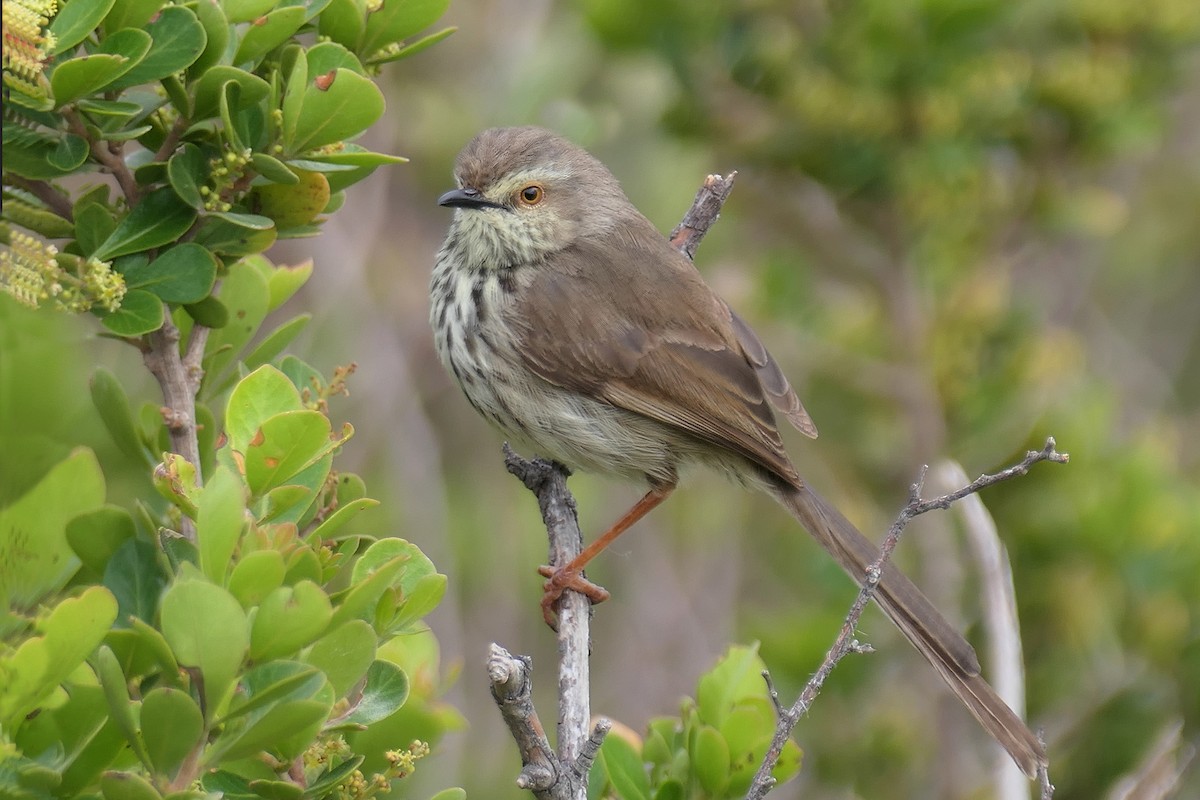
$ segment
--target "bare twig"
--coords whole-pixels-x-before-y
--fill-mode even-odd
[[[70,131],[84,139],[88,144],[92,155],[101,166],[115,177],[130,208],[136,205],[140,197],[140,191],[132,172],[126,164],[122,155],[123,143],[111,143],[93,138],[76,109],[68,105],[61,110]]]
[[[1027,473],[1032,465],[1042,461],[1066,464],[1070,456],[1056,452],[1055,441],[1051,436],[1040,451],[1029,451],[1020,463],[994,474],[981,476],[963,488],[931,500],[922,500],[920,496],[927,468],[922,469],[917,481],[910,489],[909,500],[890,527],[880,547],[880,555],[867,570],[862,587],[845,618],[838,635],[818,670],[810,679],[793,705],[780,714],[773,740],[746,795],[747,800],[762,800],[775,784],[771,774],[799,718],[807,714],[829,675],[839,662],[850,652],[864,652],[863,646],[854,637],[860,617],[874,594],[884,567],[892,555],[907,524],[915,517],[935,509],[946,509],[959,499],[999,482]],[[1043,798],[1048,798],[1053,789],[1049,782],[1048,772],[1043,768],[1040,777],[1043,787]]]
[[[670,234],[669,239],[672,245],[690,259],[694,258],[695,251],[708,230],[718,218],[723,205],[732,191],[737,172],[733,171],[726,176],[714,174],[707,176],[696,196],[691,207],[677,227]]]
[[[199,325],[194,326],[184,356],[180,356],[179,346],[180,332],[167,311],[162,328],[147,334],[142,343],[143,361],[161,387],[164,402],[161,413],[171,440],[172,450],[194,465],[197,481],[202,483],[195,409],[195,399],[203,374],[201,361],[209,329]],[[191,541],[195,540],[194,525],[184,516],[182,534]]]
[[[539,751],[531,750],[521,743],[529,737],[510,726],[522,755],[523,769],[517,784],[534,791],[536,796],[566,800],[586,799],[587,774],[603,739],[612,725],[603,719],[590,732],[590,677],[589,668],[591,603],[588,597],[568,589],[558,602],[559,692],[558,751],[548,772]],[[549,539],[549,561],[553,566],[569,563],[582,549],[582,535],[579,528],[574,500],[565,484],[569,473],[562,465],[542,459],[524,460],[505,443],[505,467],[536,495]],[[537,719],[530,700],[528,714]]]
[[[1025,679],[1021,641],[1011,566],[994,521],[978,495],[968,495],[957,505],[955,511],[962,522],[966,540],[977,564],[983,625],[988,643],[990,681],[1001,698],[1019,715],[1025,715]],[[1032,787],[1025,775],[1002,749],[997,746],[994,770],[997,800],[1030,800]],[[931,484],[934,491],[947,491],[967,483],[969,478],[957,462],[947,460],[934,467]]]

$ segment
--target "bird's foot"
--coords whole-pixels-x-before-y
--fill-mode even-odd
[[[539,574],[548,579],[544,585],[544,592],[541,604],[544,619],[550,628],[557,631],[558,625],[556,606],[564,591],[570,589],[584,595],[594,604],[607,600],[611,596],[607,590],[583,577],[580,572],[566,568],[557,568],[543,565],[538,568]]]

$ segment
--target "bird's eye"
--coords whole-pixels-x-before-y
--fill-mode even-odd
[[[521,202],[526,205],[532,206],[541,202],[544,196],[544,191],[540,185],[532,184],[522,189],[520,193]]]

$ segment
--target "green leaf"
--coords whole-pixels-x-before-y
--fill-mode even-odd
[[[711,726],[703,725],[697,731],[691,750],[691,760],[701,787],[709,794],[720,795],[725,789],[729,781],[730,763],[730,756],[728,744],[717,730]]]
[[[404,39],[431,25],[444,14],[449,5],[449,0],[405,0],[405,2],[385,2],[380,9],[367,16],[365,32],[358,51],[371,54],[383,47]]]
[[[111,331],[121,336],[134,337],[156,330],[161,327],[165,319],[165,313],[162,301],[152,293],[139,289],[129,289],[123,297],[121,307],[115,312],[103,314],[101,323]]]
[[[49,31],[55,36],[55,44],[52,54],[57,55],[75,47],[91,34],[113,7],[114,0],[93,0],[89,2],[72,2],[63,4],[49,26]]]
[[[226,731],[213,745],[209,758],[219,757],[225,761],[245,758],[267,749],[274,751],[281,748],[282,740],[324,720],[332,707],[332,692],[321,673],[308,665],[284,661],[272,661],[254,668],[247,673],[242,682],[242,696],[246,700],[230,711],[241,721],[240,725],[226,725]],[[288,691],[281,691],[280,686],[286,686]]]
[[[333,41],[319,42],[305,52],[308,74],[313,75],[325,74],[339,68],[349,69],[359,74],[366,75],[365,71],[359,59],[345,47]]]
[[[340,601],[336,606],[331,625],[336,626],[357,618],[372,619],[375,607],[383,593],[391,587],[405,567],[408,560],[407,556],[400,556],[378,566],[368,574],[353,579],[350,587],[335,598]]]
[[[330,541],[334,539],[341,528],[363,510],[379,506],[379,501],[369,498],[360,498],[339,506],[336,511],[322,522],[313,532],[316,537],[325,541]]]
[[[252,659],[261,662],[293,655],[302,647],[309,644],[324,632],[333,613],[329,598],[319,586],[309,581],[302,581],[293,586],[281,586],[267,596],[259,607],[252,626],[250,652]]]
[[[134,537],[135,531],[133,519],[125,509],[115,506],[104,506],[92,511],[82,513],[68,522],[65,531],[67,541],[82,563],[98,575],[102,575],[110,558],[124,542]]]
[[[272,311],[276,310],[295,294],[308,280],[312,273],[313,267],[313,261],[309,259],[296,265],[278,265],[270,273],[268,278],[269,298],[268,308]]]
[[[248,648],[249,635],[246,617],[237,600],[226,589],[198,580],[188,580],[176,583],[168,589],[161,602],[162,631],[181,665],[199,668],[204,678],[203,689],[206,713],[211,715],[234,681]]]
[[[242,349],[257,331],[266,315],[269,296],[266,281],[253,266],[244,259],[231,265],[220,289],[220,298],[228,310],[229,321],[227,325],[211,332],[204,362],[205,375],[202,387],[202,394],[207,397],[215,386],[219,386],[229,365],[237,359]],[[243,448],[246,440],[234,445],[235,449]],[[231,425],[228,415],[226,421],[227,429]]]
[[[369,667],[363,695],[351,714],[344,720],[343,724],[366,726],[387,718],[401,708],[408,699],[409,689],[408,675],[399,667],[387,661],[376,660]]]
[[[168,644],[160,631],[138,618],[132,618],[130,629],[110,631],[106,641],[110,641],[117,634],[132,636],[124,640],[133,644],[134,651],[123,653],[113,646],[114,653],[122,657],[123,670],[130,678],[154,672],[160,673],[165,681],[171,684],[179,683],[179,666]],[[143,664],[150,663],[139,672],[133,669],[133,658]]]
[[[273,221],[266,217],[244,214],[212,213],[205,216],[194,241],[207,247],[215,253],[227,256],[248,256],[260,253],[268,248],[275,242],[277,235]]]
[[[127,395],[119,380],[110,371],[103,367],[97,367],[89,383],[89,388],[91,399],[111,437],[123,453],[146,467],[153,467],[153,461],[137,429]]]
[[[286,185],[294,185],[299,183],[299,177],[281,161],[267,154],[256,152],[251,155],[251,164],[254,170],[263,177],[275,183]]]
[[[307,327],[312,318],[311,314],[306,313],[298,316],[282,324],[262,339],[256,347],[248,353],[243,360],[247,369],[253,370],[267,363],[285,349],[288,344]]]
[[[326,164],[356,167],[371,167],[394,164],[407,163],[409,159],[399,156],[395,156],[373,152],[355,144],[347,144],[345,148],[336,152],[308,155],[308,161]]]
[[[229,398],[226,409],[226,430],[230,445],[235,451],[246,452],[261,427],[266,421],[279,414],[303,409],[299,394],[294,386],[278,369],[270,366],[262,366],[238,382]]]
[[[152,261],[137,265],[123,272],[128,287],[144,289],[156,295],[164,302],[177,303],[196,303],[208,296],[215,283],[218,266],[216,259],[206,248],[191,242],[186,242],[165,250]]]
[[[218,63],[225,53],[230,33],[229,26],[221,3],[200,0],[190,6],[196,15],[206,34],[206,44],[203,52],[189,68],[188,79],[193,80]]]
[[[119,604],[118,626],[123,627],[129,625],[132,617],[153,623],[157,613],[159,600],[167,581],[167,577],[158,561],[157,553],[153,545],[136,539],[127,539],[116,550],[106,564],[103,576],[103,585],[109,589]]]
[[[163,5],[162,0],[116,0],[116,3],[109,3],[112,9],[103,20],[106,33],[111,34],[122,29],[140,29],[146,26],[154,15]]]
[[[452,26],[420,38],[391,52],[383,51],[384,55],[371,57],[367,63],[376,66],[397,61],[419,53],[445,39],[456,32],[458,28]]]
[[[196,526],[196,536],[202,572],[214,583],[223,586],[232,555],[245,527],[245,490],[242,481],[225,467],[219,467],[200,493]]]
[[[265,15],[278,4],[280,0],[222,0],[226,15],[231,23],[251,22]]]
[[[225,85],[232,81],[238,85],[240,93],[238,97],[239,108],[255,105],[271,95],[270,85],[262,78],[240,69],[225,65],[217,65],[210,68],[200,77],[195,90],[195,106],[192,117],[195,121],[217,116],[221,96],[226,92]]]
[[[81,251],[86,255],[94,252],[104,240],[108,238],[116,228],[116,220],[107,208],[99,203],[77,204],[74,211],[75,223],[75,236]]]
[[[102,688],[112,723],[118,728],[129,747],[143,763],[148,763],[142,740],[138,733],[138,729],[134,706],[130,698],[128,683],[129,679],[119,663],[115,654],[108,646],[100,646],[94,660],[96,674]]]
[[[134,60],[126,56],[99,53],[82,56],[60,63],[51,75],[51,85],[57,107],[61,107],[96,91],[114,81],[133,67]],[[148,35],[145,43],[150,44]]]
[[[170,157],[167,168],[168,181],[180,199],[198,211],[204,210],[204,199],[199,187],[206,185],[208,181],[208,163],[199,147],[189,142],[184,144],[180,150]]]
[[[298,115],[291,126],[288,125],[288,107],[284,107],[285,150],[294,154],[351,138],[363,132],[382,116],[384,109],[384,99],[380,90],[371,80],[348,69],[342,68],[319,75],[309,73]],[[286,135],[289,127],[294,128],[294,133],[290,138]]]
[[[117,602],[104,587],[91,586],[78,597],[63,599],[40,624],[40,634],[27,639],[5,658],[6,680],[0,687],[0,723],[9,731],[17,731],[22,719],[52,694],[100,643],[117,614]]]
[[[297,514],[301,514],[312,504],[316,495],[315,488],[302,485],[289,484],[275,487],[264,493],[256,507],[258,514],[257,518],[260,523],[271,521],[282,521],[295,522]]]
[[[315,697],[326,682],[323,675],[317,670],[308,665],[293,661],[274,661],[252,667],[241,680],[245,691],[236,694],[228,712],[218,723],[224,725],[239,718],[249,715],[260,718],[275,704],[291,699],[309,699]]]
[[[230,576],[228,588],[245,608],[259,605],[264,598],[283,583],[286,568],[282,554],[277,549],[254,551],[243,556],[234,567]]]
[[[205,29],[191,10],[182,6],[165,6],[144,30],[151,35],[154,44],[136,66],[112,84],[111,89],[118,90],[145,83],[150,83],[182,71],[192,64],[204,51],[207,40]]]
[[[763,696],[766,690],[762,674],[766,667],[758,653],[758,645],[731,646],[713,669],[700,678],[697,691],[697,708],[702,721],[719,729],[728,714],[732,712],[739,701],[745,698]]]
[[[82,137],[72,134],[66,134],[59,139],[53,150],[48,153],[48,161],[56,168],[65,172],[73,171],[86,161],[89,151],[87,143]]]
[[[365,759],[363,755],[357,755],[325,770],[308,787],[307,792],[313,797],[322,797],[342,783],[360,766]]]
[[[126,772],[108,771],[103,774],[100,781],[100,787],[104,800],[161,800],[161,796],[151,783],[137,774]]]
[[[462,788],[456,787],[451,787],[438,792],[429,799],[432,800],[464,800],[467,796],[466,792]]]
[[[328,417],[318,411],[298,410],[275,415],[262,424],[243,452],[247,484],[255,496],[260,496],[272,488],[292,482],[293,478],[340,445],[344,439],[332,439]]]
[[[76,104],[77,108],[81,111],[105,124],[118,126],[126,124],[135,118],[145,115],[143,107],[138,103],[90,98],[80,99]]]
[[[140,714],[141,729],[146,751],[155,772],[172,780],[188,755],[204,744],[204,723],[202,713],[192,698],[185,693],[176,689],[159,687],[150,691],[143,699]]]
[[[253,792],[256,800],[299,800],[307,793],[303,787],[289,781],[277,780],[259,780],[250,781],[249,785]]]
[[[352,584],[365,579],[369,573],[398,557],[403,558],[406,565],[400,581],[399,586],[404,594],[411,594],[423,577],[437,574],[433,563],[415,544],[399,538],[390,537],[373,543],[355,564],[352,574]]]
[[[307,9],[303,5],[279,7],[255,19],[247,28],[233,59],[233,64],[254,66],[266,54],[292,37],[306,21]]]
[[[217,298],[210,295],[198,303],[186,305],[187,314],[196,323],[212,329],[219,329],[228,324],[228,311],[224,304]]]
[[[121,255],[138,252],[174,242],[186,232],[196,218],[196,212],[179,199],[173,190],[165,187],[154,191],[144,197],[117,226],[112,234],[93,255],[99,260],[106,261]]]
[[[337,697],[343,697],[363,676],[375,658],[377,635],[370,624],[362,620],[352,620],[335,628],[316,641],[303,660],[319,669],[326,675]]]
[[[604,740],[593,766],[590,780],[605,783],[611,786],[621,800],[650,800],[650,789],[648,779],[639,756],[631,744],[622,737],[610,736]]]
[[[402,627],[424,617],[436,608],[444,597],[448,586],[447,576],[440,574],[428,574],[420,577],[408,592],[404,594],[391,626]]]
[[[104,503],[105,489],[103,474],[91,450],[79,449],[51,469],[35,486],[6,508],[0,508],[0,586],[4,586],[7,603],[17,610],[31,609],[46,596],[61,589],[76,572],[80,563],[67,543],[66,526],[77,515],[97,509]]]
[[[363,6],[354,0],[332,0],[326,12],[319,17],[319,33],[351,51],[360,52],[360,44],[365,27],[366,20]]]

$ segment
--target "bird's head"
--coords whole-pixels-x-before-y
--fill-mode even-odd
[[[470,141],[456,159],[455,176],[457,187],[440,196],[439,204],[457,209],[450,236],[458,238],[463,257],[475,268],[498,269],[536,263],[572,245],[581,237],[609,230],[616,219],[633,208],[606,167],[580,147],[547,130],[535,127],[487,129]]]

